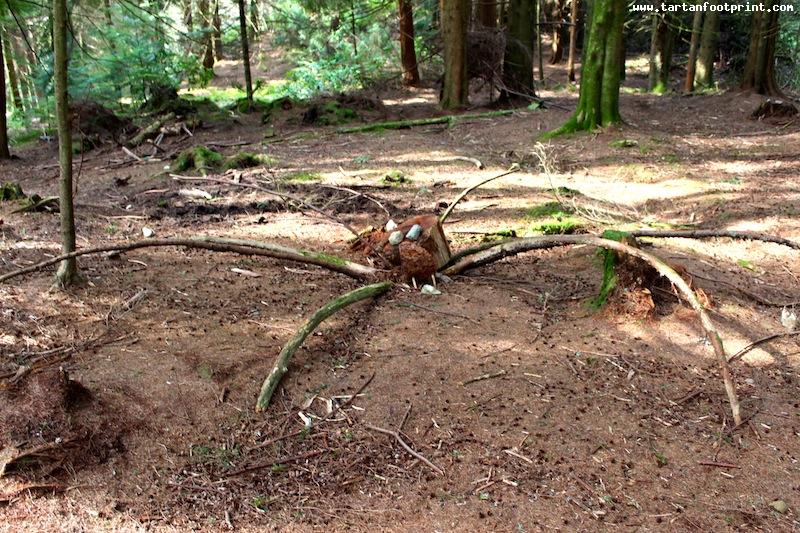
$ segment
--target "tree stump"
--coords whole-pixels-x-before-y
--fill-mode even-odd
[[[798,114],[798,109],[790,102],[778,99],[767,98],[761,102],[757,108],[751,113],[751,118],[759,120],[766,118],[779,117],[790,117]]]

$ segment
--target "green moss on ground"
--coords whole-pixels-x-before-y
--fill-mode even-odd
[[[570,209],[557,202],[547,202],[547,203],[536,206],[526,211],[525,218],[534,220],[527,227],[527,233],[539,233],[547,235],[573,233],[577,230],[583,227],[583,223],[574,214]]]
[[[184,172],[194,170],[198,171],[204,175],[211,171],[217,170],[222,166],[223,160],[222,154],[203,145],[199,145],[185,150],[178,155],[171,168],[175,172]]]
[[[223,165],[224,169],[242,169],[268,165],[273,165],[278,161],[274,158],[264,154],[257,154],[249,152],[240,152],[226,159]]]

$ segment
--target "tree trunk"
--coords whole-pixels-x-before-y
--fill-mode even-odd
[[[497,27],[497,5],[496,0],[476,0],[476,17],[481,26],[488,28],[493,28]]]
[[[708,10],[705,14],[702,33],[700,39],[700,46],[696,66],[695,81],[695,85],[701,88],[710,88],[714,86],[714,78],[713,74],[714,64],[717,53],[717,44],[719,25],[719,11]]]
[[[251,43],[255,41],[258,37],[261,31],[260,16],[258,5],[258,0],[252,0],[250,4],[250,15],[248,28],[249,30],[249,38]]]
[[[687,66],[687,73],[683,91],[688,93],[694,90],[696,67],[698,50],[703,21],[703,12],[698,9],[693,16],[692,31]]]
[[[455,109],[468,105],[469,83],[467,72],[467,31],[469,20],[469,0],[441,0],[440,7],[442,34],[444,45],[444,74],[441,100],[440,104],[443,109]]]
[[[649,80],[648,89],[654,93],[662,94],[668,90],[669,76],[672,58],[673,38],[673,33],[671,29],[672,21],[667,13],[654,13],[651,41],[649,72]]]
[[[756,93],[771,96],[781,96],[782,93],[776,82],[774,68],[776,43],[779,30],[779,17],[780,13],[775,7],[780,0],[767,0],[766,11],[755,11],[752,17],[750,45],[741,85],[742,89],[755,91]]]
[[[247,100],[249,109],[253,103],[253,91],[250,61],[250,55],[247,29],[246,8],[245,4],[246,0],[238,0],[240,27],[240,33],[242,53]]]
[[[508,11],[509,16],[507,33],[506,48],[504,59],[503,74],[504,87],[501,93],[501,99],[507,100],[515,96],[535,96],[533,77],[533,66],[535,15],[535,0],[510,0]]]
[[[73,205],[72,162],[72,144],[68,95],[68,64],[67,41],[67,0],[53,0],[53,12],[52,16],[54,63],[54,91],[59,147],[60,183],[59,205],[61,228],[62,254],[71,253],[76,249],[76,240]],[[65,288],[77,278],[77,261],[73,258],[62,261],[56,275],[56,284]]]
[[[220,0],[215,0],[214,5],[214,11],[212,19],[213,29],[213,46],[215,59],[219,61],[224,59],[224,54],[222,40],[222,25],[219,7]]]
[[[0,159],[10,159],[10,155],[8,139],[8,130],[6,114],[7,103],[6,100],[6,83],[4,70],[2,65],[3,47],[1,42],[0,44]],[[2,34],[0,34],[0,41],[2,41]]]
[[[590,25],[587,30],[578,106],[571,118],[561,127],[547,135],[551,136],[581,130],[593,130],[598,127],[621,122],[619,110],[619,91],[621,79],[621,69],[624,65],[623,32],[627,3],[623,0],[595,0],[591,9]]]
[[[420,82],[420,77],[417,62],[414,39],[414,31],[413,8],[410,0],[398,0],[399,20],[399,37],[402,67],[403,71],[403,81],[406,86],[415,87],[419,86]]]
[[[6,68],[8,75],[8,87],[10,91],[15,108],[19,111],[23,111],[23,101],[21,95],[19,79],[12,51],[11,40],[11,34],[0,27],[0,43],[5,61]]]
[[[536,33],[537,43],[536,47],[538,56],[538,67],[539,81],[544,82],[543,53],[542,24],[542,12],[544,0],[534,0],[536,12]]]
[[[551,31],[551,53],[549,63],[552,64],[557,64],[561,62],[563,58],[563,52],[564,48],[563,43],[563,27],[561,23],[563,7],[563,0],[553,0],[553,8],[550,13]]]
[[[568,68],[568,78],[570,82],[575,82],[575,60],[577,31],[577,27],[579,0],[570,0],[571,2],[570,24],[569,33]]]
[[[211,24],[211,15],[209,5],[209,0],[199,0],[198,5],[201,29],[203,33],[202,42],[202,49],[203,56],[202,63],[204,68],[209,69],[213,69],[215,61],[213,50],[213,44]]]
[[[182,5],[183,9],[183,21],[186,28],[189,33],[194,32],[193,4],[193,0],[185,0]]]

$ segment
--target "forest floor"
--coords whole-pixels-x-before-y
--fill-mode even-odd
[[[717,366],[693,312],[668,293],[659,296],[655,316],[644,318],[589,307],[602,279],[596,249],[578,246],[518,255],[441,284],[436,297],[403,286],[372,302],[355,304],[325,322],[297,353],[267,412],[254,414],[255,395],[284,343],[319,305],[359,284],[331,271],[273,260],[193,250],[150,248],[111,258],[90,255],[78,261],[85,282],[64,292],[47,292],[54,276],[47,270],[0,285],[0,346],[3,368],[21,356],[61,347],[59,363],[85,388],[60,427],[83,428],[83,445],[27,491],[15,475],[2,480],[1,531],[141,531],[384,530],[391,531],[796,530],[800,525],[800,340],[784,338],[752,350],[733,367],[747,423],[733,428]],[[373,133],[337,134],[334,126],[278,125],[278,142],[265,143],[259,113],[232,117],[165,141],[170,151],[211,143],[250,143],[220,148],[227,155],[243,149],[270,155],[275,163],[245,171],[326,206],[353,227],[382,226],[389,217],[374,202],[320,186],[346,186],[379,200],[395,220],[438,211],[463,188],[518,163],[523,170],[475,190],[444,225],[454,251],[473,245],[493,231],[533,234],[545,224],[567,223],[572,231],[598,232],[607,227],[679,226],[760,231],[800,241],[800,121],[748,119],[760,98],[732,93],[691,97],[622,93],[621,109],[628,124],[596,133],[557,138],[546,148],[553,173],[543,173],[533,152],[538,135],[564,122],[578,95],[557,86],[563,73],[558,69],[540,96],[567,109],[522,110],[511,116]],[[78,246],[140,239],[145,225],[158,237],[212,235],[263,240],[351,256],[348,231],[329,219],[292,210],[265,194],[214,183],[181,183],[163,173],[165,162],[112,163],[126,156],[110,143],[76,160]],[[796,251],[774,244],[724,240],[650,240],[648,250],[683,266],[708,296],[728,353],[781,328],[779,302],[800,301],[800,263]],[[13,213],[14,203],[0,203],[0,271],[7,273],[58,251],[58,216],[50,213]],[[26,193],[57,194],[56,144],[37,143],[18,150],[19,160],[0,164],[1,179],[19,182]],[[370,120],[437,115],[434,88],[377,92],[385,108],[363,114]],[[54,379],[52,367],[29,376],[20,393],[43,402],[28,404],[31,429],[48,438],[46,397]],[[374,375],[362,394],[333,418],[306,433],[299,413],[325,416],[327,400],[357,391]],[[401,431],[412,448],[445,471],[440,475],[368,425]],[[553,213],[554,187],[571,188],[568,202],[585,214]],[[627,225],[592,221],[600,209],[625,214]],[[209,192],[212,201],[182,196],[178,191],[192,185]],[[484,170],[453,156],[478,158]],[[635,86],[642,76],[630,71],[627,84]]]

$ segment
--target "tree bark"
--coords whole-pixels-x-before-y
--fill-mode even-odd
[[[570,82],[575,82],[575,55],[576,51],[577,25],[579,10],[579,0],[570,0],[571,4],[569,38],[568,61],[568,78]]]
[[[23,101],[21,95],[19,79],[17,68],[13,56],[11,42],[11,34],[0,26],[0,44],[5,62],[8,78],[7,82],[15,108],[19,111],[24,111]]]
[[[692,31],[687,66],[687,73],[683,91],[689,93],[694,90],[696,67],[699,43],[703,24],[703,12],[698,9],[693,16]]]
[[[222,24],[219,6],[220,0],[215,0],[214,5],[214,10],[212,19],[213,29],[213,47],[215,60],[224,60],[224,53],[222,41]]]
[[[672,61],[673,37],[673,32],[671,28],[672,22],[668,13],[654,13],[651,41],[648,89],[652,92],[662,94],[668,90],[669,76]]]
[[[209,69],[213,69],[215,61],[213,50],[213,44],[211,24],[211,15],[209,5],[209,0],[198,0],[198,6],[200,21],[200,27],[203,33],[202,42],[202,49],[203,56],[202,63],[204,68]]]
[[[582,130],[590,130],[620,122],[621,118],[619,110],[619,91],[621,80],[621,70],[624,66],[623,29],[627,6],[625,0],[595,0],[591,10],[591,20],[588,30],[583,60],[579,102],[576,110],[566,124],[546,135],[551,137],[557,135]]]
[[[488,28],[493,28],[497,27],[497,4],[496,0],[474,0],[477,2],[476,11],[476,17],[481,26]]]
[[[563,0],[553,0],[553,8],[550,13],[551,31],[551,53],[549,63],[552,65],[560,63],[563,58],[564,44],[562,18],[563,4]]]
[[[767,0],[765,12],[758,11],[753,13],[752,18],[750,44],[746,63],[741,84],[741,88],[745,90],[751,90],[759,94],[770,96],[781,96],[782,92],[778,86],[775,77],[775,54],[777,37],[779,32],[779,18],[780,12],[775,9],[780,0]]]
[[[240,27],[240,32],[243,64],[246,90],[246,95],[248,104],[248,108],[252,106],[253,102],[253,90],[250,60],[249,44],[248,40],[247,25],[245,0],[238,0]]]
[[[0,44],[0,159],[10,159],[11,155],[10,155],[8,139],[8,128],[6,114],[7,103],[6,100],[6,83],[4,70],[2,65],[3,63],[3,47],[1,42]],[[2,41],[2,34],[0,34],[0,41]]]
[[[469,87],[469,82],[467,74],[467,31],[469,20],[469,0],[440,0],[440,10],[442,33],[444,44],[444,74],[441,100],[440,104],[443,109],[456,109],[468,105]]]
[[[542,11],[545,0],[534,0],[536,13],[536,36],[537,42],[536,46],[538,57],[538,78],[540,82],[544,81],[543,53],[542,24]]]
[[[76,240],[73,203],[72,144],[68,94],[67,10],[66,0],[53,0],[53,11],[54,89],[59,148],[60,181],[59,202],[62,254],[74,253],[76,246]],[[56,285],[63,287],[70,285],[77,277],[77,265],[75,257],[62,261],[56,274]]]
[[[411,0],[398,0],[399,22],[399,37],[401,57],[401,61],[403,72],[403,83],[407,86],[414,87],[418,87],[420,83],[420,78],[416,55],[414,39],[415,39],[414,29],[413,10]]]
[[[504,86],[501,92],[501,100],[508,100],[516,96],[535,96],[533,76],[533,66],[535,15],[535,0],[510,0],[508,8],[509,17],[503,71],[503,80]]]
[[[700,46],[696,63],[695,86],[702,88],[712,88],[714,85],[714,77],[713,73],[715,60],[717,53],[717,45],[719,26],[719,11],[709,10],[705,13],[702,32],[700,38]]]

